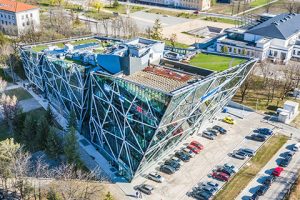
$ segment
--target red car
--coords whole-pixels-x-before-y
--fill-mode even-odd
[[[228,181],[229,177],[230,176],[223,172],[213,172],[212,175],[212,177],[218,180],[223,181]]]
[[[194,146],[201,150],[205,149],[204,148],[204,146],[200,143],[196,141],[193,141],[189,144]]]
[[[195,146],[191,144],[190,144],[186,147],[189,149],[193,152],[197,154],[201,153],[200,152],[200,149]]]
[[[283,170],[283,168],[281,167],[277,167],[273,170],[272,175],[274,176],[278,176],[276,177],[280,176],[280,175]]]

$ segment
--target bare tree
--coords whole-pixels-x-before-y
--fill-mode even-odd
[[[249,90],[253,84],[254,80],[254,74],[253,76],[254,70],[251,71],[251,72],[243,83],[240,88],[241,96],[241,102],[244,102],[245,99],[249,91]]]

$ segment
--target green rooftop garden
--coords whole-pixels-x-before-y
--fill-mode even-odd
[[[202,53],[198,54],[190,60],[189,64],[190,64],[194,66],[203,68],[215,71],[223,71],[227,69],[231,66],[235,66],[242,63],[246,61],[245,59],[239,58],[235,58],[224,56],[209,54],[205,54]]]

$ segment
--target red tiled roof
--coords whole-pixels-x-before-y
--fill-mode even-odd
[[[0,0],[0,10],[4,10],[12,12],[18,12],[34,9],[38,7],[31,5],[20,2],[18,2],[10,0]]]

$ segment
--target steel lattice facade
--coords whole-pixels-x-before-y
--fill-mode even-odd
[[[42,53],[37,53],[27,48],[21,48],[20,50],[26,75],[29,81],[41,90],[57,110],[66,117],[71,110],[75,110],[79,123],[79,131],[83,124],[89,130],[86,136],[99,150],[102,155],[116,167],[121,174],[129,180],[131,180],[171,151],[183,140],[197,131],[205,121],[212,119],[232,97],[249,73],[257,60],[252,60],[218,73],[213,73],[169,92],[163,91],[157,88],[147,86],[127,79],[119,75],[114,75],[101,71],[98,67],[86,65],[57,58],[49,57]]]

